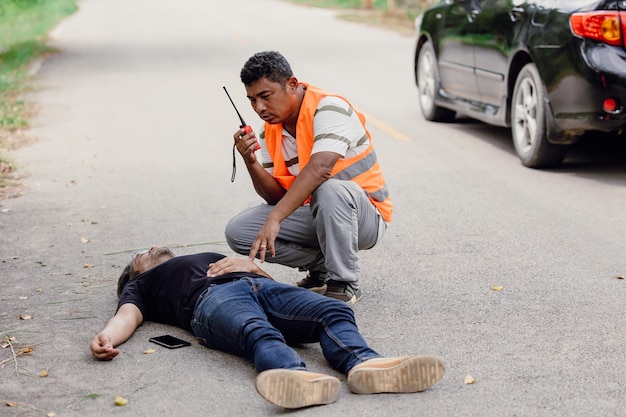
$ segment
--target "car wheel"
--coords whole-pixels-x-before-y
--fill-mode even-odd
[[[451,110],[437,106],[435,102],[436,93],[439,86],[439,78],[437,62],[432,44],[429,40],[421,47],[416,68],[416,77],[419,95],[419,102],[424,118],[430,121],[448,121],[454,118],[455,112]]]
[[[545,119],[546,105],[544,99],[545,95],[542,83],[537,68],[532,62],[524,66],[520,72],[516,81],[513,92],[511,113],[513,142],[517,153],[523,165],[533,168],[544,168],[556,166],[562,162],[567,150],[567,146],[551,144],[548,140]]]

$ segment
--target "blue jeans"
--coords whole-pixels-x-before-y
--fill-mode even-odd
[[[257,372],[275,368],[296,369],[305,369],[306,365],[298,354],[287,344],[300,343],[320,343],[324,356],[331,366],[345,375],[353,367],[365,360],[381,356],[371,349],[358,331],[352,309],[344,302],[323,296],[312,291],[263,278],[243,278],[233,282],[211,286],[201,294],[196,304],[191,324],[194,334],[203,345],[248,359],[253,363]]]

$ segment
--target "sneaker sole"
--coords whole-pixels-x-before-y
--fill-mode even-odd
[[[346,302],[351,308],[353,306],[364,297],[361,291],[357,291],[359,292],[354,294],[353,295],[349,300],[347,297],[345,293],[339,292],[330,292],[326,291],[325,296]]]
[[[310,378],[310,373],[304,371],[300,371],[281,369],[273,369],[260,373],[257,377],[255,383],[256,390],[262,397],[271,403],[281,407],[290,409],[306,407],[316,405],[330,404],[336,401],[339,395],[341,389],[340,382],[337,378],[327,375],[321,375],[315,378]]]
[[[385,366],[383,362],[379,362],[380,368],[374,364],[370,367],[361,367],[353,370],[348,376],[348,386],[353,393],[360,394],[391,393],[408,393],[424,391],[432,386],[445,375],[445,365],[440,358],[433,356],[407,356],[394,366]]]
[[[323,295],[326,293],[327,289],[327,285],[325,283],[323,286],[319,287],[311,287],[309,288],[305,287],[301,287],[298,283],[293,284],[297,287],[303,288]]]

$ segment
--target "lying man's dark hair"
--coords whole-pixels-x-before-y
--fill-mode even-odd
[[[121,294],[126,284],[131,280],[135,278],[137,274],[135,273],[137,272],[132,269],[132,262],[126,266],[118,280],[117,293],[118,299]]]

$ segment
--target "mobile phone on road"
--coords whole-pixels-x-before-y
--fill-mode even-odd
[[[175,337],[170,335],[161,335],[163,336],[154,337],[150,338],[149,341],[170,349],[173,349],[192,345],[191,343],[181,339]]]

